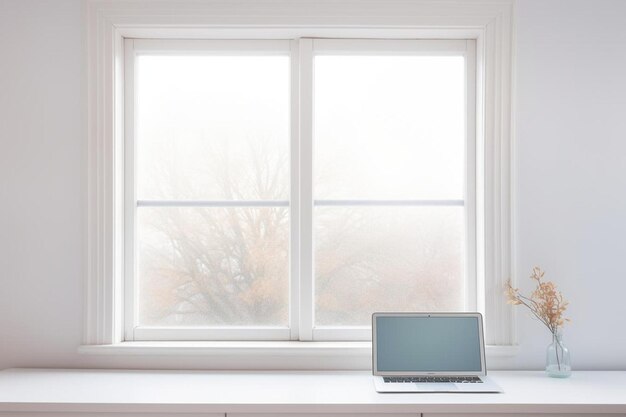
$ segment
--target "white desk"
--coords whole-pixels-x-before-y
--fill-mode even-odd
[[[562,380],[549,378],[542,372],[494,372],[489,374],[506,391],[501,394],[379,394],[374,391],[371,376],[366,372],[249,372],[70,370],[11,369],[0,372],[0,416],[66,416],[70,411],[74,417],[93,416],[95,412],[114,413],[127,417],[141,412],[143,417],[205,416],[252,417],[260,414],[319,415],[327,416],[341,414],[346,417],[351,413],[376,415],[433,416],[457,416],[475,413],[493,415],[525,415],[535,413],[570,415],[574,413],[598,414],[609,413],[626,415],[626,372],[575,372],[571,378]]]

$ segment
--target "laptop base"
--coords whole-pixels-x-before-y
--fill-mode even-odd
[[[376,391],[380,393],[497,393],[502,392],[501,388],[488,377],[479,377],[484,382],[480,383],[409,383],[405,382],[399,383],[385,383],[382,376],[374,376],[374,383]]]

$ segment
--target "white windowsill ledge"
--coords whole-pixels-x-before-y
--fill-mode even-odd
[[[233,341],[194,342],[190,341],[160,342],[122,342],[114,344],[94,345],[81,345],[78,349],[78,353],[93,355],[205,355],[218,356],[222,355],[285,356],[346,356],[371,357],[371,342],[310,342],[288,341],[253,341],[249,342]],[[520,346],[514,345],[490,345],[486,347],[486,357],[509,357],[517,355]]]

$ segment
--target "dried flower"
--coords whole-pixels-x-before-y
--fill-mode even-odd
[[[564,299],[560,291],[558,291],[555,284],[549,281],[542,281],[545,273],[538,267],[533,267],[531,278],[537,282],[537,286],[529,297],[522,295],[517,288],[512,287],[510,280],[507,284],[506,293],[508,303],[514,305],[522,305],[528,308],[538,320],[542,322],[550,331],[551,333],[556,334],[561,327],[570,320],[563,315],[569,303]]]

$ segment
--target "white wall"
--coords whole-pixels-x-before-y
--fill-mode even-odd
[[[574,366],[583,368],[626,369],[626,302],[626,151],[626,1],[594,0],[521,0],[518,5],[517,22],[517,108],[516,115],[517,137],[517,229],[516,234],[517,280],[528,289],[531,281],[527,278],[534,263],[543,266],[549,278],[555,280],[571,301],[570,315],[573,321],[565,330],[565,341],[571,347]],[[515,361],[515,367],[541,366],[548,334],[524,313],[518,315],[521,353]]]
[[[83,167],[84,139],[82,135],[83,117],[81,91],[82,52],[80,3],[76,0],[48,1],[0,0],[0,347],[0,368],[11,366],[70,364],[76,360],[75,347],[81,338],[82,289],[83,181]]]
[[[626,161],[626,2],[618,0],[519,0],[517,14],[517,223],[516,242],[517,276],[523,289],[529,290],[530,281],[525,278],[535,263],[544,267],[572,302],[570,311],[573,321],[564,334],[572,350],[574,366],[580,369],[626,369],[626,302]],[[82,336],[84,201],[84,116],[81,83],[83,64],[80,0],[0,0],[0,369],[13,366],[46,367],[207,367],[209,363],[199,358],[149,358],[84,356],[75,353]],[[549,338],[547,332],[520,310],[518,317],[521,348],[519,356],[494,360],[491,367],[541,368]]]

